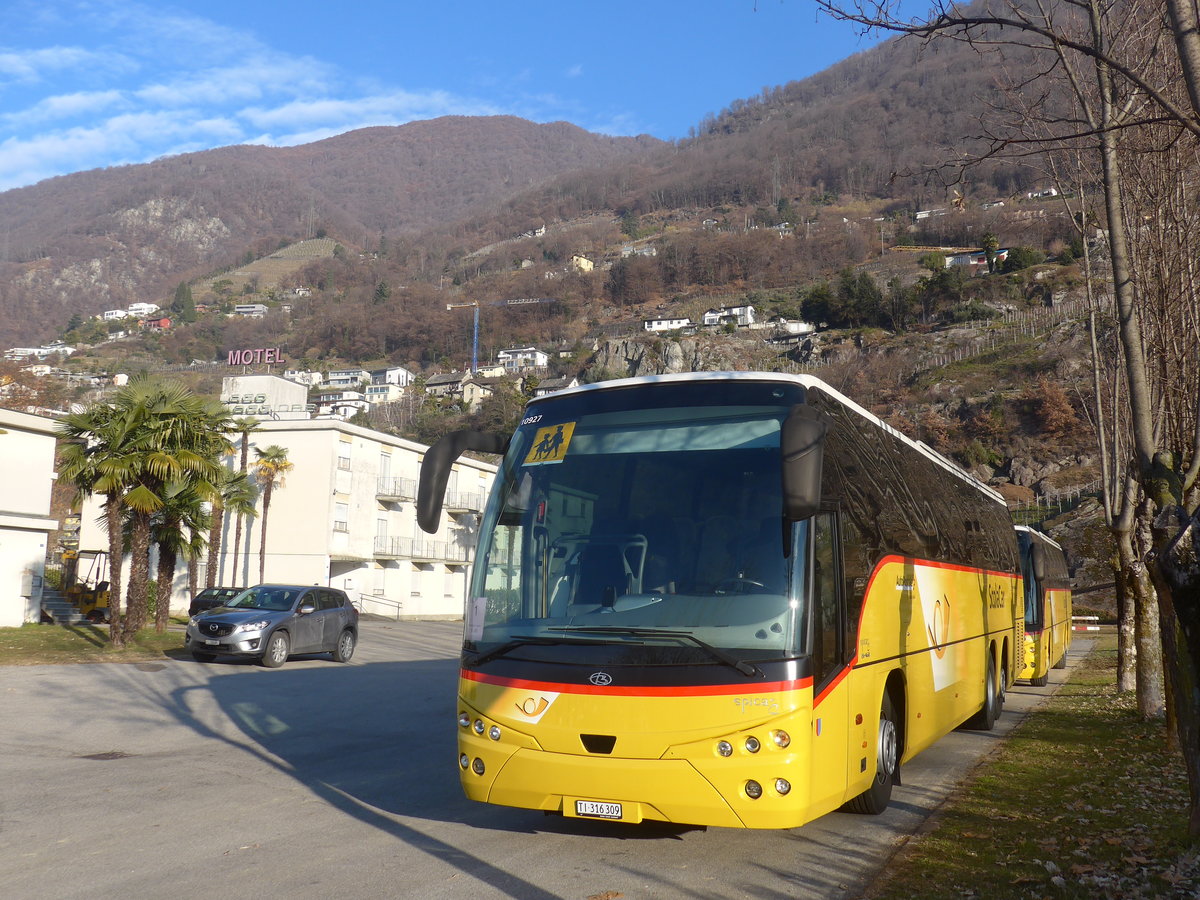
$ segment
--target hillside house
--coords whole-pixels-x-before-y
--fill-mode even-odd
[[[703,316],[702,325],[710,327],[732,324],[741,327],[749,326],[755,324],[755,309],[751,304],[741,306],[723,307],[706,311]]]
[[[158,311],[160,307],[157,304],[142,302],[130,304],[127,309],[129,316],[137,318],[143,318],[152,315]]]
[[[526,347],[524,348],[514,348],[502,351],[497,354],[497,362],[504,366],[505,371],[509,373],[531,369],[537,369],[547,367],[550,355],[534,347]]]
[[[365,395],[362,391],[344,390],[338,390],[319,393],[315,398],[316,410],[316,418],[334,418],[344,420],[348,419],[360,411],[366,411],[368,405]]]
[[[541,397],[558,391],[576,387],[579,385],[579,379],[574,376],[565,376],[563,377],[546,379],[538,383],[537,387],[533,390],[534,397]]]
[[[343,370],[331,370],[322,383],[322,387],[348,387],[357,388],[364,384],[370,384],[373,380],[370,372],[362,369],[345,369]]]
[[[372,385],[394,385],[402,387],[412,384],[416,377],[415,373],[401,366],[394,366],[370,371],[370,380]]]
[[[310,388],[317,386],[322,383],[322,377],[321,373],[307,370],[289,369],[284,371],[283,378],[306,386]]]
[[[478,375],[473,375],[462,381],[462,395],[464,405],[468,411],[474,410],[482,401],[494,395],[505,384],[513,384],[511,380],[505,377],[482,377]],[[520,390],[521,384],[519,379],[516,384],[517,390]]]
[[[687,317],[674,317],[672,318],[660,318],[644,320],[643,327],[645,331],[653,333],[663,332],[689,328],[694,327],[691,319]]]
[[[966,267],[972,275],[988,271],[986,252],[981,249],[947,255],[945,264],[947,268],[955,266]],[[998,268],[1007,258],[1008,248],[995,251],[995,264]]]
[[[402,397],[404,390],[402,386],[390,383],[374,383],[365,387],[365,398],[369,404],[385,403],[398,401]]]
[[[621,248],[621,258],[625,259],[632,256],[653,257],[657,257],[657,249],[654,245],[648,244],[643,245],[626,245]]]
[[[436,397],[461,397],[463,388],[463,381],[468,377],[467,373],[456,372],[447,374],[432,375],[426,380],[425,389],[427,394]]]
[[[144,321],[144,328],[151,331],[166,331],[171,328],[172,322],[169,317],[154,317]]]
[[[591,273],[595,267],[595,262],[586,256],[579,254],[570,256],[569,265],[576,270],[583,273]]]
[[[131,314],[124,309],[114,309],[112,310],[107,310],[102,313],[101,318],[106,321],[126,319]]]
[[[253,317],[265,317],[268,308],[265,304],[257,303],[245,303],[241,304],[236,304],[234,308],[234,314],[238,316]]]

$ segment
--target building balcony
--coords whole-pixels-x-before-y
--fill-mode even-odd
[[[454,542],[436,541],[417,538],[379,536],[375,538],[374,553],[376,558],[393,559],[406,559],[416,563],[432,563],[465,564],[470,561],[470,549]]]
[[[466,514],[483,512],[484,496],[480,493],[448,491],[445,496],[443,507],[444,511],[450,514]]]
[[[377,480],[376,495],[378,499],[389,501],[415,501],[417,493],[417,479],[396,477],[382,477]]]

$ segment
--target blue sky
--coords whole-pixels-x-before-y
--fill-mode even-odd
[[[394,125],[446,115],[514,115],[540,122],[564,120],[596,133],[682,138],[709,113],[717,114],[734,100],[814,73],[868,46],[850,26],[818,15],[811,0],[615,0],[534,4],[492,0],[356,2],[185,0],[152,4],[126,0],[8,0],[0,5],[0,192],[57,175],[233,144],[296,145],[371,125]]]

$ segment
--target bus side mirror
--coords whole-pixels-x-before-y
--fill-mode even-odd
[[[781,434],[781,454],[784,513],[787,519],[794,521],[810,518],[819,510],[821,502],[821,488],[824,441],[828,428],[828,420],[822,413],[810,406],[797,404],[784,421]]]
[[[468,450],[503,455],[512,437],[469,430],[450,432],[438,440],[425,454],[420,473],[417,502],[417,521],[422,530],[431,534],[436,533],[439,527],[446,486],[454,463],[462,453]]]
[[[1042,582],[1045,578],[1046,560],[1044,547],[1040,544],[1034,543],[1031,548],[1031,560],[1033,573],[1035,578],[1038,582]]]

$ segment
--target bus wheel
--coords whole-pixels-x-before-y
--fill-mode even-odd
[[[899,735],[895,715],[890,697],[885,694],[881,704],[877,743],[877,771],[871,786],[861,794],[847,802],[844,808],[853,813],[876,815],[883,813],[889,805],[893,784],[897,783],[900,751]]]
[[[1065,669],[1067,664],[1066,657],[1066,651],[1063,651],[1056,662],[1054,663],[1053,668],[1058,669]]]
[[[999,715],[999,690],[997,684],[995,661],[989,652],[985,681],[985,696],[981,709],[964,724],[967,729],[988,731],[992,730]]]
[[[1031,678],[1030,681],[1031,686],[1042,687],[1046,686],[1048,682],[1048,674],[1044,674],[1038,677]]]

